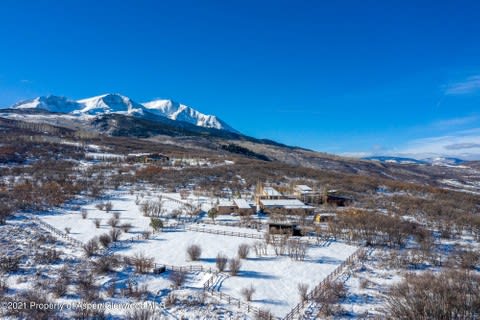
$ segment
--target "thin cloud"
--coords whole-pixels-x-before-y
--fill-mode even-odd
[[[455,83],[452,84],[447,87],[445,93],[447,95],[461,95],[474,93],[478,91],[480,91],[480,75],[476,75],[470,77],[463,81]]]
[[[446,144],[445,149],[454,150],[467,149],[476,148],[480,148],[480,143],[457,143],[455,144],[447,145]]]
[[[479,120],[480,118],[478,115],[470,115],[472,116],[461,117],[437,121],[431,124],[430,127],[432,129],[448,129],[454,127],[467,125],[475,122]]]
[[[455,132],[448,135],[412,140],[403,147],[398,150],[394,155],[401,156],[405,156],[420,159],[432,157],[454,157],[469,160],[476,160],[480,159],[480,144],[477,142],[480,141],[480,128],[466,130]]]

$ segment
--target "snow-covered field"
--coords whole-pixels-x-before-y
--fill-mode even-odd
[[[331,242],[324,246],[313,246],[308,249],[306,259],[302,261],[294,261],[286,256],[276,256],[273,248],[269,247],[266,255],[257,258],[252,249],[248,258],[244,259],[238,275],[227,277],[218,288],[222,292],[243,300],[240,290],[251,285],[256,289],[251,305],[263,309],[267,309],[277,316],[282,316],[289,312],[299,301],[297,286],[300,283],[306,283],[312,288],[323,279],[356,250],[356,247],[336,242]],[[209,230],[246,233],[261,237],[264,233],[255,229],[198,223],[191,223],[185,229],[155,233],[150,239],[128,241],[113,249],[115,253],[126,255],[141,253],[154,258],[155,263],[180,266],[189,265],[200,265],[215,270],[215,257],[221,252],[231,259],[236,256],[239,245],[244,244],[250,245],[262,240],[187,230],[190,225],[194,228],[205,228]],[[148,200],[158,200],[160,194],[153,192],[143,192],[143,197],[124,191],[114,192],[102,202],[109,201],[113,204],[113,211],[108,213],[95,207],[98,202],[82,204],[73,210],[61,209],[41,216],[42,220],[62,231],[71,227],[70,236],[84,243],[94,237],[108,232],[112,228],[106,223],[116,211],[120,216],[120,223],[129,223],[133,226],[130,232],[121,235],[123,240],[138,236],[143,230],[152,230],[149,226],[150,218],[143,216],[139,203]],[[175,210],[181,210],[185,203],[199,203],[208,206],[212,199],[199,199],[181,200],[179,193],[161,194],[165,216]],[[201,247],[202,253],[199,261],[189,261],[186,252],[187,247],[195,243]],[[101,219],[101,227],[95,228],[94,219]],[[86,209],[88,216],[84,219],[81,214],[82,209]],[[199,282],[193,287],[201,288],[203,284]],[[161,290],[161,285],[156,290]]]

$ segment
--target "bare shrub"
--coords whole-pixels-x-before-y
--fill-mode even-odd
[[[250,247],[249,245],[244,243],[244,244],[239,245],[238,250],[238,254],[239,258],[244,259],[246,259],[250,251]]]
[[[300,298],[301,301],[303,302],[307,300],[308,298],[308,289],[309,285],[305,283],[298,283],[297,287]]]
[[[265,309],[261,309],[256,313],[255,318],[257,320],[271,320],[275,318],[273,314],[272,314],[270,310]]]
[[[116,228],[118,225],[120,221],[114,217],[110,218],[107,222],[107,224],[111,226],[112,228]]]
[[[10,256],[0,256],[0,271],[7,273],[12,272],[18,271],[19,269],[19,265],[22,259],[22,255],[14,255]]]
[[[106,212],[110,212],[113,208],[113,205],[109,200],[105,205],[104,207]]]
[[[99,248],[98,241],[98,239],[96,238],[92,238],[92,239],[87,242],[87,243],[83,245],[83,249],[86,256],[89,257],[93,256]]]
[[[267,255],[268,253],[267,251],[268,247],[266,242],[258,241],[257,241],[253,244],[253,248],[257,257],[260,257],[264,255]]]
[[[475,269],[478,265],[480,262],[480,253],[476,250],[471,249],[467,249],[462,251],[459,253],[460,266],[465,269]]]
[[[88,215],[88,211],[86,209],[82,209],[81,211],[81,215],[82,219],[86,219]]]
[[[438,274],[426,272],[419,275],[413,274],[407,274],[404,281],[398,284],[392,286],[389,294],[386,299],[387,318],[394,319],[409,319],[413,318],[422,320],[431,319],[476,319],[480,311],[480,276],[473,273],[462,270],[449,270]]]
[[[1,204],[0,202],[0,225],[2,225],[6,224],[6,221],[9,216],[14,212],[14,207],[6,203],[2,202]]]
[[[15,308],[7,309],[6,307],[4,312],[3,309],[1,315],[7,318],[18,319],[31,319],[36,320],[51,319],[55,319],[57,311],[51,308],[47,308],[39,309],[26,307],[28,308]],[[47,294],[39,290],[29,290],[19,295],[12,297],[13,301],[18,302],[20,306],[23,304],[27,306],[33,303],[38,305],[50,303],[47,299]]]
[[[56,251],[58,250],[51,248],[53,249],[47,249],[43,250],[41,249],[35,252],[34,259],[35,263],[40,264],[52,264],[60,260],[61,251]]]
[[[187,272],[179,271],[172,271],[169,276],[170,281],[171,281],[174,288],[178,288],[182,286],[185,283],[187,274],[185,273]]]
[[[54,284],[53,288],[53,292],[54,296],[58,298],[62,297],[66,295],[68,291],[68,287],[70,284],[71,280],[68,269],[64,267],[60,270],[59,275]]]
[[[256,290],[255,289],[253,286],[253,285],[248,286],[250,287],[242,288],[241,293],[245,300],[249,302],[252,300],[252,297]]]
[[[153,268],[154,264],[154,259],[150,257],[146,257],[144,253],[136,253],[131,259],[131,263],[134,267],[136,273],[142,273],[140,274],[146,273]]]
[[[127,233],[133,228],[132,224],[128,223],[123,223],[125,224],[120,225],[120,229],[124,231],[123,232]]]
[[[137,299],[137,300],[146,297],[148,294],[148,286],[145,284],[140,285],[135,281],[132,279],[128,279],[126,282],[126,286],[122,291],[124,296]]]
[[[288,239],[287,242],[287,252],[290,258],[294,260],[301,261],[305,259],[307,248],[307,244],[302,242],[298,239]]]
[[[84,271],[79,274],[77,281],[77,292],[82,298],[88,302],[98,300],[99,292],[99,288],[95,285],[94,276],[89,271]]]
[[[105,204],[102,202],[95,205],[95,207],[99,210],[103,211],[105,208]]]
[[[241,264],[241,260],[237,258],[233,258],[229,260],[229,269],[230,273],[232,276],[236,276],[240,270]]]
[[[120,229],[113,228],[109,231],[109,235],[112,241],[113,242],[117,242],[119,239],[122,232]]]
[[[188,256],[191,261],[198,261],[201,255],[202,251],[200,246],[193,244],[189,246],[188,246],[186,251]]]
[[[107,249],[112,242],[112,240],[109,234],[103,234],[99,236],[99,242],[103,248]]]
[[[7,281],[8,277],[4,275],[0,274],[0,296],[1,298],[3,294],[8,291],[8,286]]]
[[[143,230],[145,231],[142,231],[142,235],[143,239],[148,240],[151,236],[151,232],[147,230]]]
[[[228,261],[228,257],[221,253],[218,253],[216,257],[216,266],[219,272],[223,272],[224,271]]]
[[[75,308],[75,313],[74,311],[73,319],[107,319],[104,309],[82,308]],[[94,301],[92,300],[90,301],[82,301],[79,303],[88,303]]]
[[[371,282],[367,279],[361,279],[359,284],[361,289],[366,289],[370,283]]]
[[[170,292],[165,299],[165,301],[164,302],[166,307],[169,307],[175,305],[177,301],[177,298],[175,294],[176,293]]]
[[[145,309],[141,308],[143,309],[136,309],[132,311],[128,311],[126,315],[126,319],[129,320],[150,320],[154,319],[155,313],[152,309]]]
[[[346,296],[347,291],[343,282],[339,281],[327,281],[324,285],[323,290],[321,290],[316,294],[314,298],[316,302],[322,305],[322,316],[326,317],[330,317],[336,314],[341,312],[341,308],[338,304],[340,300]]]
[[[71,228],[69,227],[65,227],[64,229],[66,234],[70,234],[71,230]]]
[[[107,293],[109,297],[114,297],[116,292],[116,286],[117,288],[116,281],[116,277],[114,277],[107,285]]]
[[[104,274],[109,273],[115,271],[114,269],[118,267],[120,264],[120,259],[115,255],[112,255],[108,256],[103,256],[94,261],[94,269],[96,273],[100,274]]]
[[[120,220],[120,212],[116,211],[114,212],[113,213],[113,217],[118,220],[119,218]]]
[[[100,228],[101,223],[101,219],[96,218],[96,219],[93,220],[93,222],[95,226],[97,229]]]

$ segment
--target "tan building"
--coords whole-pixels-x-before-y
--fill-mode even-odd
[[[250,215],[255,214],[256,211],[254,206],[250,205],[246,200],[242,199],[233,199],[235,200],[228,201],[224,201],[219,203],[216,208],[217,208],[219,214],[229,214],[236,213],[240,215]]]

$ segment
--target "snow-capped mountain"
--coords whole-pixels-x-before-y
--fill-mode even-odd
[[[15,109],[39,109],[57,113],[62,113],[79,116],[99,116],[107,114],[121,114],[129,116],[138,117],[156,121],[165,117],[172,120],[186,122],[200,127],[211,128],[233,132],[237,131],[214,115],[207,115],[185,105],[169,100],[156,100],[142,104],[136,102],[128,97],[118,94],[105,94],[99,96],[83,99],[77,101],[71,100],[65,97],[53,96],[53,95],[41,97],[17,103],[10,108]]]
[[[365,157],[361,159],[368,160],[377,161],[387,163],[408,164],[426,164],[426,162],[424,161],[411,158],[400,157],[390,156],[373,156],[369,157]]]
[[[234,129],[224,122],[213,115],[207,115],[187,106],[168,99],[161,99],[143,103],[143,104],[149,111],[156,114],[165,116],[173,120],[188,122],[195,125],[205,127],[226,130],[236,132]]]
[[[466,161],[458,158],[448,157],[433,157],[435,158],[431,158],[423,159],[426,161],[434,165],[457,165],[461,164]]]
[[[73,112],[82,108],[82,104],[72,100],[70,100],[65,97],[55,96],[51,95],[49,96],[45,96],[39,97],[29,100],[23,101],[15,104],[10,108],[15,109],[40,109],[45,110],[51,112],[65,113],[69,113]]]
[[[84,107],[80,110],[76,110],[72,113],[78,114],[101,115],[101,114],[116,113],[128,115],[143,115],[144,107],[125,96],[118,94],[106,94],[76,101]]]
[[[385,163],[409,164],[420,164],[441,165],[458,165],[466,161],[461,159],[448,157],[439,157],[420,159],[406,158],[402,157],[388,156],[373,156],[369,157],[361,158],[367,160],[377,161]]]

